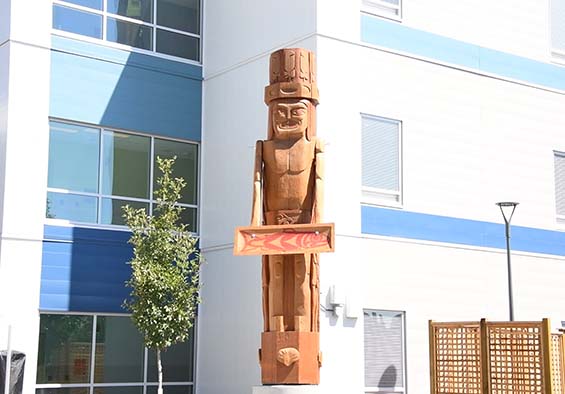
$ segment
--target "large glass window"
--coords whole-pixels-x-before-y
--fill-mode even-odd
[[[53,28],[59,31],[71,33],[116,43],[139,49],[187,59],[200,62],[201,33],[200,18],[201,9],[200,0],[53,0]]]
[[[182,221],[189,225],[190,230],[196,232],[198,171],[198,148],[196,144],[98,128],[55,121],[51,121],[50,129],[47,206],[46,217],[52,219],[62,219],[80,223],[91,223],[109,225],[124,225],[122,206],[128,204],[135,208],[144,208],[151,213],[154,207],[153,192],[157,187],[156,178],[160,176],[156,161],[156,157],[168,158],[177,157],[174,169],[174,176],[184,178],[187,184],[179,203],[183,208]]]
[[[144,348],[142,338],[128,316],[42,314],[40,318],[40,330],[36,394],[150,394],[156,391],[157,381],[155,352]],[[189,341],[175,345],[163,352],[164,394],[192,394],[194,357],[193,356],[194,343],[192,332]]]
[[[362,184],[363,202],[384,205],[400,206],[402,202],[401,185],[401,123],[395,120],[363,114],[361,118],[362,128],[361,138],[362,146]]]

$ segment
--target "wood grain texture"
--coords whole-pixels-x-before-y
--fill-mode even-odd
[[[234,255],[276,255],[333,252],[335,236],[333,223],[331,224],[303,224],[237,227],[235,232],[234,247]]]

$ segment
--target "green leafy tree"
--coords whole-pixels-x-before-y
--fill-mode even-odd
[[[130,299],[125,301],[124,305],[132,314],[132,320],[142,335],[146,346],[156,351],[159,383],[158,394],[162,394],[162,372],[161,353],[173,344],[186,341],[193,323],[199,301],[199,271],[202,260],[197,247],[197,240],[188,230],[187,225],[178,222],[184,208],[177,205],[186,182],[181,178],[173,178],[172,171],[175,159],[162,159],[158,157],[157,162],[161,175],[157,180],[159,187],[155,192],[156,204],[153,215],[148,215],[144,209],[134,209],[129,206],[123,207],[125,220],[132,233],[129,243],[133,244],[133,258],[129,263],[132,269],[132,276],[125,284],[131,288]]]

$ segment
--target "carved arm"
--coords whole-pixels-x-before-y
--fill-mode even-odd
[[[262,157],[262,141],[256,141],[255,154],[255,160],[253,180],[252,214],[251,219],[251,226],[258,226],[262,224],[262,180],[263,176],[262,171],[262,166],[263,162]]]
[[[323,208],[324,184],[324,173],[325,169],[324,158],[324,144],[322,140],[316,138],[315,153],[315,174],[316,176],[315,181],[314,202],[313,223],[321,223],[322,221]]]

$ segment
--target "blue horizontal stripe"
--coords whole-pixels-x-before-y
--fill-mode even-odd
[[[51,64],[50,117],[78,121],[113,128],[142,132],[155,135],[189,140],[200,141],[201,137],[202,84],[201,75],[201,67],[167,60],[152,56],[129,52],[94,44],[54,37]]]
[[[89,312],[123,312],[122,303],[128,297],[130,290],[125,285],[125,281],[131,276],[131,267],[126,263],[132,259],[132,248],[127,242],[131,234],[127,232],[73,227],[45,226],[44,234],[40,298],[40,309],[45,310]]]
[[[506,249],[505,226],[501,224],[426,214],[369,206],[361,206],[362,233],[376,235],[439,242],[484,247]],[[511,238],[512,249],[525,252],[565,256],[565,232],[546,230],[512,225]]]
[[[559,90],[565,90],[565,67],[542,62],[482,47],[461,41],[404,26],[396,22],[361,14],[361,40],[366,43],[423,57],[507,78]]]

